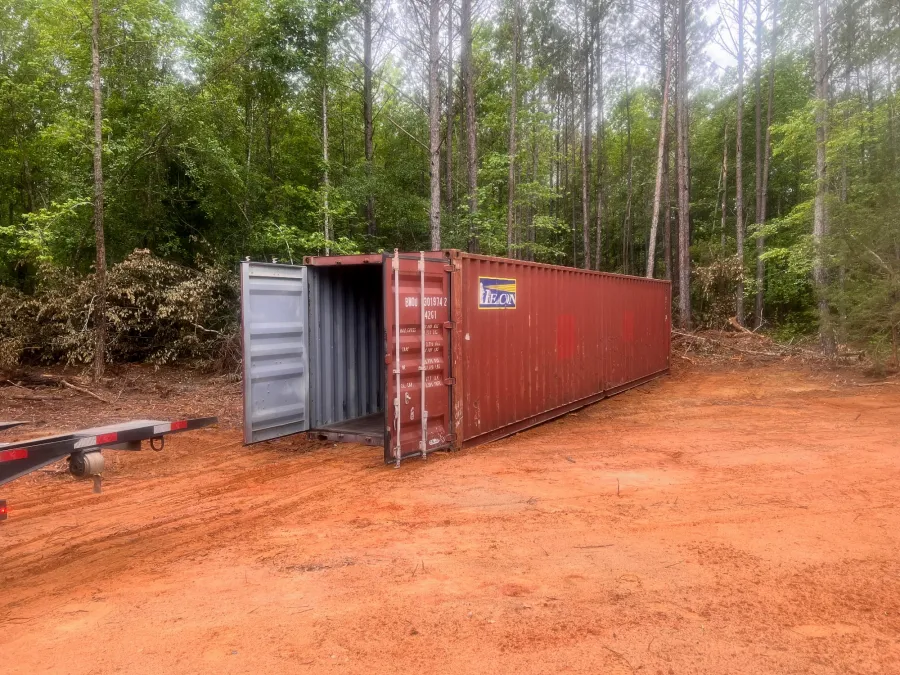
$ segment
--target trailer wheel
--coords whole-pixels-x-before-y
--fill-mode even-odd
[[[102,453],[97,451],[86,453],[75,453],[70,456],[69,461],[69,470],[71,474],[77,477],[81,477],[96,476],[102,473],[105,463]]]

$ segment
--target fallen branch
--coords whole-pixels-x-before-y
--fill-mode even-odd
[[[220,331],[206,328],[205,327],[196,323],[192,323],[193,326],[205,332],[215,334],[221,336],[224,334]]]
[[[17,384],[12,381],[7,379],[6,382],[10,384],[12,386],[16,388],[21,389],[30,393],[32,393],[32,390]]]
[[[689,338],[694,339],[705,341],[714,341],[708,338],[702,336],[684,332],[673,329],[670,331],[674,334]]]
[[[742,333],[722,333],[722,335],[733,339],[724,340],[672,330],[673,334],[693,340],[699,340],[708,344],[717,345],[723,349],[742,354],[779,358],[795,354],[799,351],[809,351],[795,346],[781,345],[764,336],[758,335],[738,325],[735,320],[736,327],[741,327]],[[741,338],[743,334],[750,335],[769,344],[779,351],[765,351],[744,349],[735,345],[732,340]],[[684,355],[678,355],[687,360],[691,360]]]
[[[8,395],[8,398],[12,400],[35,401],[42,401],[63,400],[64,396],[32,393],[30,394],[25,394],[13,393]]]
[[[768,352],[752,350],[747,350],[738,348],[732,346],[731,349],[740,353],[745,354],[759,356],[777,357],[780,358],[785,356],[790,353],[784,352]]]
[[[60,383],[69,388],[79,392],[90,396],[107,404],[110,404],[110,401],[100,396],[99,395],[84,388],[74,385],[61,378]]]

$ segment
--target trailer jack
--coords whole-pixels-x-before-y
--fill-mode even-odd
[[[100,450],[87,453],[81,452],[74,453],[68,457],[69,471],[73,476],[80,478],[92,477],[93,485],[93,492],[96,494],[102,494],[102,473],[105,466],[105,460]]]

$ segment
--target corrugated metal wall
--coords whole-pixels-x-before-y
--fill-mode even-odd
[[[243,363],[244,408],[244,442],[252,443],[302,431],[308,429],[308,406],[307,303],[306,268],[262,263],[242,263],[241,268]]]
[[[665,282],[455,252],[450,255],[458,262],[454,290],[457,327],[454,370],[458,383],[454,397],[454,420],[463,444],[478,444],[535,424],[668,370],[670,324],[669,319],[670,285]],[[484,291],[491,288],[513,289],[514,307],[508,301],[485,302]]]
[[[349,265],[330,267],[308,267],[310,295],[310,427],[317,428],[384,410],[384,341],[381,266]]]
[[[603,275],[599,280],[602,302],[604,341],[604,389],[610,394],[648,376],[668,369],[671,325],[670,308],[671,309],[670,284],[638,278],[614,275]]]

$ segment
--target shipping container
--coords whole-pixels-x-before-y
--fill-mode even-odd
[[[383,448],[385,462],[396,462],[436,450],[468,447],[509,435],[665,374],[669,370],[671,289],[669,282],[451,251],[429,253],[309,257],[299,266],[247,262],[242,264],[242,329],[244,356],[244,440],[250,443],[301,432],[322,440],[365,443]]]

